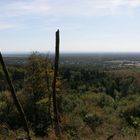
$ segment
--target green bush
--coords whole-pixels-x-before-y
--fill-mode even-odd
[[[86,114],[83,118],[83,120],[92,130],[93,131],[95,132],[96,131],[96,127],[100,126],[103,122],[103,118],[102,118],[101,114],[97,113],[88,113],[90,114]]]

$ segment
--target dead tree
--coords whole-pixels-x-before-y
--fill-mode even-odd
[[[53,94],[53,105],[54,119],[54,123],[55,135],[60,138],[61,137],[60,124],[59,126],[58,112],[57,103],[56,88],[56,82],[58,73],[59,59],[59,44],[60,40],[59,35],[59,30],[57,30],[56,33],[56,37],[55,52],[55,65],[54,63],[55,67],[54,72],[54,77],[52,86]]]
[[[1,51],[0,54],[0,60],[2,67],[3,70],[8,84],[10,89],[11,94],[15,105],[17,109],[20,114],[21,117],[24,125],[24,130],[26,131],[28,140],[31,140],[30,136],[29,129],[26,117],[23,109],[16,95],[16,94],[13,84],[11,80],[7,69],[2,56]]]

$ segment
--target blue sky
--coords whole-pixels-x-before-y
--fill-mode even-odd
[[[61,37],[61,52],[140,52],[140,0],[58,0],[0,0],[0,50],[3,52],[18,52],[37,51],[50,52],[54,51],[54,44],[55,38],[54,34],[57,29],[60,29]]]

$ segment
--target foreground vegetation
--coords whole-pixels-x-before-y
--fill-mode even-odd
[[[140,69],[132,67],[115,68],[107,65],[107,67],[101,66],[101,62],[97,64],[90,62],[90,65],[81,62],[77,65],[75,65],[71,61],[62,64],[60,68],[59,75],[57,82],[57,96],[59,115],[59,120],[61,125],[62,139],[65,140],[99,140],[112,138],[117,139],[132,140],[140,138],[139,136],[140,132]],[[53,63],[47,57],[34,53],[27,59],[26,57],[26,63],[8,63],[8,69],[16,90],[18,98],[23,106],[30,128],[31,134],[34,139],[39,139],[43,138],[50,139],[55,139],[53,124],[53,111],[51,95],[52,93],[53,67]],[[12,101],[4,75],[0,67],[0,128],[1,140],[5,137],[11,139],[17,137],[24,137],[23,125],[20,117]]]

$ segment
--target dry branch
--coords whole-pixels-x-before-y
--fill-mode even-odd
[[[27,133],[28,140],[31,140],[29,132],[29,129],[26,118],[24,111],[16,95],[16,94],[13,84],[11,80],[7,69],[2,56],[1,51],[0,53],[0,60],[3,70],[5,74],[6,79],[10,88],[11,94],[15,105],[17,109],[20,114],[24,124],[24,129]]]

